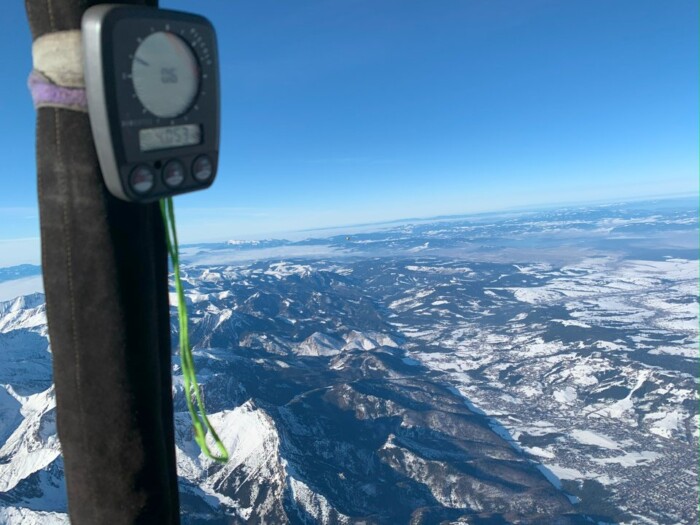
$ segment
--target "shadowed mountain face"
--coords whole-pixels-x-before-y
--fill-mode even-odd
[[[489,428],[486,419],[469,411],[461,398],[438,383],[421,366],[409,371],[392,351],[377,349],[364,356],[354,349],[344,365],[358,366],[358,370],[329,372],[321,364],[285,359],[290,368],[258,365],[251,368],[237,361],[246,394],[256,400],[253,406],[269,418],[268,424],[277,431],[271,477],[265,480],[250,476],[247,461],[217,481],[216,491],[231,498],[247,497],[246,506],[253,506],[252,522],[269,520],[269,507],[276,522],[373,523],[428,523],[426,515],[437,521],[481,514],[501,522],[517,517],[545,523],[572,510],[567,499],[552,487],[531,464]]]
[[[567,496],[552,486],[531,461],[491,428],[491,420],[470,410],[462,396],[447,384],[443,374],[431,371],[405,355],[399,335],[383,320],[382,308],[362,292],[356,281],[331,270],[319,271],[300,265],[259,264],[244,270],[208,269],[199,274],[193,268],[188,276],[197,363],[206,386],[207,409],[220,415],[236,405],[259,415],[265,422],[259,425],[263,448],[252,462],[244,457],[237,467],[236,444],[241,441],[222,426],[223,439],[235,455],[231,465],[221,467],[211,464],[205,485],[251,511],[247,516],[237,516],[250,522],[301,523],[435,523],[467,519],[466,523],[579,523]],[[188,513],[217,522],[217,511],[194,498],[188,500]],[[201,484],[200,478],[192,478],[192,485]],[[252,473],[266,471],[265,479]]]

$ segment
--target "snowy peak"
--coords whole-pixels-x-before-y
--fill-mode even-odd
[[[46,320],[46,316],[44,298],[43,294],[36,293],[31,295],[19,297],[10,301],[0,302],[0,333],[5,333],[13,330],[28,329],[33,329],[45,332]]]
[[[298,344],[294,351],[295,354],[305,356],[323,356],[325,357],[337,355],[343,350],[343,341],[326,334],[315,332],[302,342]]]

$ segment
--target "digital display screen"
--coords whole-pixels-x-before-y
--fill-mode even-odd
[[[143,129],[139,130],[139,147],[141,151],[148,151],[201,144],[201,126],[196,124],[187,124],[189,125],[170,126],[164,127]]]

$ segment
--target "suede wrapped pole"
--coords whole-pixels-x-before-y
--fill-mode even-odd
[[[71,525],[179,524],[179,507],[174,442],[166,238],[158,204],[145,205],[125,203],[109,195],[103,183],[86,112],[42,106],[37,111],[37,162],[43,272],[56,393],[58,433],[63,453]],[[34,40],[52,32],[79,30],[82,13],[92,3],[84,0],[25,0],[26,9]]]

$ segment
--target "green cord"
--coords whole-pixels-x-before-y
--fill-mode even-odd
[[[167,248],[173,265],[179,324],[179,340],[181,365],[185,390],[185,398],[195,433],[194,437],[205,456],[216,461],[224,463],[229,459],[228,452],[208,419],[197,380],[188,332],[188,317],[180,274],[178,243],[172,198],[160,199],[160,207],[166,231]],[[212,453],[206,441],[206,431],[210,432],[221,454],[217,456]],[[193,396],[196,400],[196,407],[193,401]]]

